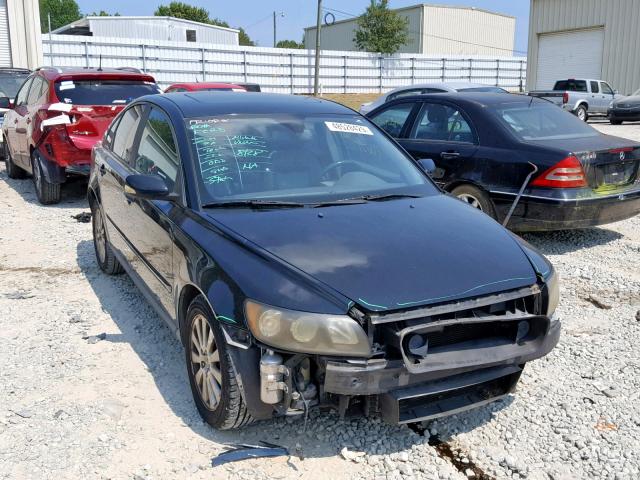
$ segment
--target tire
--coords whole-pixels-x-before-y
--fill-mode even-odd
[[[579,105],[575,111],[575,115],[581,120],[587,123],[589,116],[587,109],[584,105]]]
[[[185,323],[185,356],[190,385],[196,406],[203,420],[216,429],[225,430],[241,428],[251,423],[253,419],[248,412],[237,381],[234,367],[221,329],[207,303],[202,296],[197,296],[189,306]],[[211,344],[208,348],[202,344]]]
[[[451,195],[481,211],[495,219],[497,218],[494,206],[488,195],[480,189],[472,185],[466,184],[456,187],[451,191]]]
[[[94,249],[97,263],[102,271],[109,275],[115,275],[123,272],[123,268],[115,256],[107,238],[104,217],[100,207],[96,203],[92,203],[92,225]]]
[[[59,203],[61,198],[61,184],[48,182],[44,176],[37,151],[34,151],[31,156],[32,176],[36,191],[37,197],[41,204],[46,205]]]
[[[22,179],[26,177],[26,172],[15,164],[12,159],[8,145],[5,138],[3,150],[4,150],[4,159],[8,177],[12,179]]]
[[[619,120],[610,120],[610,123],[613,125],[622,125],[623,121]]]

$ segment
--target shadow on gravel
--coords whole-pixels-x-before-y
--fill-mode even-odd
[[[556,255],[568,253],[583,249],[607,244],[618,240],[624,236],[616,231],[604,228],[594,227],[594,228],[571,230],[565,230],[550,232],[535,232],[525,233],[520,236],[533,245],[546,255]]]
[[[109,314],[120,330],[121,334],[107,334],[103,341],[118,343],[128,343],[150,372],[160,393],[171,410],[196,434],[207,440],[219,443],[256,443],[263,440],[288,447],[291,454],[295,456],[322,458],[336,455],[345,447],[370,454],[391,454],[425,442],[424,435],[432,442],[428,427],[425,434],[419,433],[417,428],[385,425],[378,419],[371,420],[358,416],[348,416],[342,421],[334,411],[319,413],[316,409],[310,413],[306,430],[303,417],[276,419],[258,422],[238,431],[216,431],[202,421],[195,407],[189,385],[182,346],[167,326],[156,314],[127,275],[108,276],[101,272],[95,261],[93,242],[86,239],[77,245],[77,263],[100,302],[103,310]],[[446,442],[451,435],[472,430],[491,420],[494,413],[506,407],[513,401],[510,396],[500,401],[475,410],[446,419],[438,420],[439,430],[434,437],[440,443]],[[369,438],[371,442],[353,443],[355,437]],[[130,393],[137,396],[145,395],[144,390]],[[384,442],[375,442],[381,438]]]
[[[61,192],[61,200],[58,204],[42,206],[44,208],[65,208],[70,206],[81,207],[87,204],[86,198],[88,181],[85,177],[76,176],[69,177],[66,183],[62,185]],[[3,166],[0,170],[0,179],[6,183],[22,197],[27,202],[39,205],[32,179],[29,177],[22,179],[12,179],[8,178],[4,166],[4,162],[1,162]]]

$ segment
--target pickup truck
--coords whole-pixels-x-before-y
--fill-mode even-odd
[[[613,100],[622,97],[606,82],[601,80],[589,79],[568,79],[556,81],[553,90],[539,91],[532,91],[528,93],[531,96],[542,98],[550,101],[556,104],[562,108],[576,115],[577,117],[586,122],[591,115],[606,115],[609,107]]]

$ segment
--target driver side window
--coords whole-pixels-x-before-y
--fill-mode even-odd
[[[156,107],[152,107],[142,131],[137,152],[133,157],[132,167],[137,173],[157,175],[163,179],[170,190],[174,190],[179,170],[179,160],[171,122],[166,114]]]
[[[390,135],[396,138],[399,137],[406,122],[415,104],[413,103],[403,103],[391,106],[371,117],[371,120]]]
[[[29,77],[22,86],[17,94],[14,102],[16,107],[27,104],[27,98],[30,86],[32,83],[34,77]]]
[[[435,103],[424,103],[423,107],[418,115],[412,131],[410,137],[414,139],[423,140],[448,141],[462,143],[474,143],[474,135],[470,126],[459,110],[447,105]]]

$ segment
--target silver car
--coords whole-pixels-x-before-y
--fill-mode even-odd
[[[418,95],[423,94],[453,92],[478,92],[501,93],[510,93],[499,87],[488,85],[465,82],[449,82],[445,83],[435,83],[415,84],[397,88],[385,93],[372,102],[365,103],[360,106],[359,113],[366,114],[383,104],[387,102],[402,96]]]

